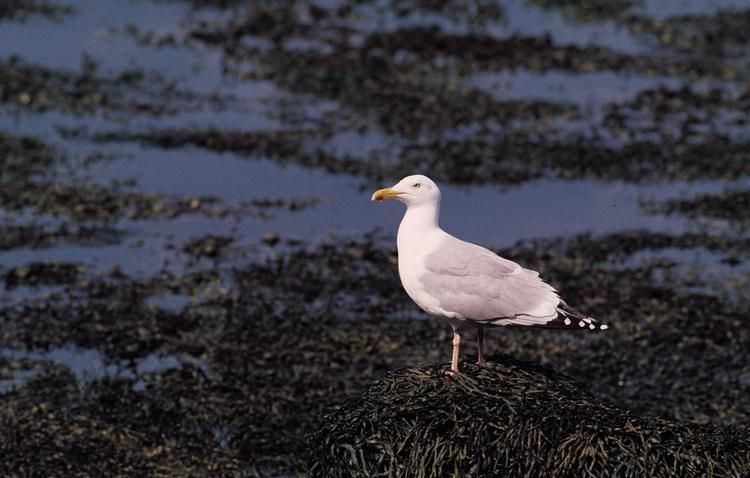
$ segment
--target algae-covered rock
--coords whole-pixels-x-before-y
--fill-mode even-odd
[[[547,476],[562,477],[604,476],[650,477],[671,476],[747,476],[750,472],[750,434],[747,429],[697,426],[653,417],[638,417],[594,397],[574,380],[549,369],[504,357],[496,357],[485,366],[462,365],[462,374],[450,375],[444,365],[399,370],[373,385],[367,392],[325,412],[309,442],[311,477],[371,477],[376,476],[441,477]]]

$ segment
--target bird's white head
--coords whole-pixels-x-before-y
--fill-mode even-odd
[[[380,201],[390,199],[396,199],[404,203],[408,207],[424,205],[439,205],[441,193],[437,185],[429,178],[423,175],[412,175],[404,178],[395,185],[391,187],[378,190],[373,193],[371,200],[376,201]]]

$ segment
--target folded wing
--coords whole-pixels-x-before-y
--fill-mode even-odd
[[[554,288],[539,278],[538,273],[524,268],[512,261],[505,259],[482,247],[449,236],[438,249],[426,258],[426,271],[420,279],[425,291],[439,302],[441,308],[447,313],[456,315],[461,318],[493,325],[517,325],[538,326],[554,321],[559,315],[560,298]]]

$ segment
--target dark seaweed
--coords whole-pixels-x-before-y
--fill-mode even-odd
[[[374,385],[366,392],[324,412],[319,425],[309,441],[311,477],[331,477],[411,476],[421,478],[443,476],[549,476],[564,477],[593,476],[742,476],[750,467],[750,434],[747,430],[689,425],[651,417],[636,417],[590,395],[582,385],[556,372],[503,356],[495,356],[487,367],[466,365],[461,375],[451,375],[443,365],[399,370]]]
[[[76,11],[72,6],[62,3],[45,0],[4,0],[0,5],[0,20],[7,19],[26,21],[30,16],[37,15],[45,16],[54,20],[59,20],[66,16]]]
[[[186,459],[200,470],[258,470],[293,473],[305,470],[306,437],[317,429],[316,414],[362,390],[394,368],[447,360],[450,349],[449,329],[436,321],[414,319],[415,310],[396,278],[395,251],[370,242],[342,241],[289,250],[258,264],[234,265],[228,277],[217,267],[180,275],[164,274],[142,282],[115,271],[99,276],[79,275],[52,301],[29,301],[0,311],[6,345],[16,348],[42,349],[71,343],[100,350],[110,360],[136,360],[151,354],[195,358],[205,369],[190,361],[166,373],[145,375],[146,390],[132,390],[133,379],[106,379],[83,386],[83,396],[72,396],[49,381],[31,381],[4,397],[5,409],[15,411],[5,416],[4,436],[35,436],[63,455],[60,462],[81,470],[92,470],[93,462],[107,469],[125,469],[130,462],[145,470]],[[610,325],[608,332],[594,335],[552,331],[500,330],[490,332],[489,350],[500,350],[517,358],[547,364],[589,385],[592,395],[583,398],[599,405],[602,398],[632,414],[634,424],[656,423],[636,416],[661,415],[680,434],[700,423],[748,425],[748,334],[745,306],[689,290],[689,280],[676,275],[665,285],[653,277],[672,265],[656,261],[632,267],[621,267],[621,257],[652,248],[688,246],[698,239],[667,238],[640,231],[625,235],[523,244],[500,252],[542,272],[570,303]],[[97,447],[103,436],[96,430],[110,430],[107,440],[123,449],[118,452],[102,452],[94,457],[75,454],[70,427],[81,427],[79,447]],[[166,293],[202,299],[174,313],[148,305],[147,298]],[[48,411],[52,433],[36,426],[40,406]],[[29,461],[24,451],[6,459],[7,470]],[[632,437],[646,440],[655,429],[648,428]],[[472,373],[471,357],[464,357],[462,366]],[[721,447],[727,432],[718,432],[716,446]],[[75,411],[73,423],[60,404]],[[19,450],[35,450],[31,438]],[[32,391],[39,397],[28,403]]]

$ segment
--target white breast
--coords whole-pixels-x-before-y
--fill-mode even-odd
[[[402,225],[400,228],[397,240],[398,250],[398,261],[399,273],[402,285],[409,296],[419,307],[431,314],[441,316],[445,313],[439,306],[438,300],[425,292],[423,284],[420,279],[426,271],[425,264],[425,257],[437,249],[446,234],[441,229],[437,228],[427,233],[421,230],[417,237],[411,229]]]

